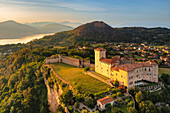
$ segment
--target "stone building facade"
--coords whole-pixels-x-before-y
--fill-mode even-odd
[[[91,67],[94,65],[90,64],[90,60],[86,60],[82,59],[73,58],[61,55],[60,53],[58,56],[59,57],[51,57],[53,58],[50,57],[46,58],[46,64],[51,63],[61,62],[67,64],[75,66],[80,68],[83,67]]]
[[[121,85],[124,85],[128,87],[126,88],[135,87],[136,85],[135,83],[139,81],[144,80],[152,82],[158,82],[158,67],[157,63],[148,61],[149,62],[143,62],[131,63],[127,63],[121,64],[120,58],[118,57],[114,57],[110,59],[107,59],[106,56],[106,50],[102,48],[96,48],[98,49],[94,49],[95,53],[95,70],[96,72],[108,77],[109,78],[113,80],[118,80]]]

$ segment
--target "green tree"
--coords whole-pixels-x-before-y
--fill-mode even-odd
[[[94,108],[95,104],[96,106],[96,101],[94,100],[90,97],[85,97],[84,100],[84,104],[91,108]]]
[[[162,107],[162,110],[161,108],[162,113],[170,113],[170,107]]]
[[[131,94],[133,97],[134,95],[134,93],[135,91],[133,87],[130,87],[128,91],[130,95]]]
[[[124,113],[123,110],[119,109],[121,108],[116,107],[112,107],[111,112],[112,113]]]
[[[117,92],[117,96],[120,97],[122,96],[122,93],[121,92]]]
[[[67,106],[71,101],[73,97],[73,94],[71,89],[70,91],[67,87],[67,89],[63,91],[62,95],[60,95],[59,100]]]
[[[65,113],[65,112],[64,108],[60,105],[58,105],[56,109],[56,113]]]
[[[86,110],[82,110],[81,113],[88,113],[88,111]]]
[[[74,106],[75,108],[79,108],[80,104],[78,101],[76,102],[75,102]]]
[[[116,94],[112,94],[112,98],[115,99],[116,99],[117,95]]]
[[[143,113],[158,113],[156,108],[154,104],[150,101],[146,100],[147,101],[142,101],[139,105],[140,112]]]
[[[84,70],[86,72],[90,70],[90,68],[89,67],[85,67]]]
[[[138,111],[133,107],[129,107],[128,109],[128,113],[138,113]]]
[[[111,112],[111,107],[112,107],[110,103],[109,103],[105,105],[105,109],[109,112]]]
[[[136,102],[140,103],[143,99],[143,95],[141,91],[138,92],[138,94],[137,92],[135,96]]]
[[[131,101],[126,105],[129,107],[133,107],[133,101]]]
[[[113,81],[113,85],[117,87],[119,86],[119,81],[116,79],[117,80]]]
[[[10,110],[10,113],[15,113],[15,110],[13,105]]]
[[[69,106],[68,108],[69,112],[71,112],[72,113],[74,109],[72,106]]]
[[[163,73],[161,77],[163,80],[167,85],[170,85],[170,75],[166,74]]]

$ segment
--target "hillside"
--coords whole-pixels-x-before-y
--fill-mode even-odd
[[[100,21],[96,21],[94,22],[85,24],[78,27],[72,30],[68,31],[60,32],[53,35],[48,36],[44,36],[43,38],[36,40],[31,41],[26,44],[17,44],[0,46],[0,52],[6,52],[7,49],[11,49],[14,51],[22,49],[23,47],[30,46],[34,47],[51,46],[68,46],[66,47],[76,44],[80,44],[89,42],[92,43],[114,42],[136,43],[140,43],[147,42],[150,44],[155,45],[170,45],[170,29],[164,28],[159,28],[161,27],[155,28],[133,27],[115,28],[113,28],[105,23]]]
[[[81,38],[76,38],[76,40],[80,40],[78,41],[82,40],[83,37],[83,41],[101,41],[99,40],[106,41],[110,41],[114,40],[115,41],[119,39],[119,37],[120,33],[110,26],[105,23],[101,21],[93,21],[95,22],[85,24],[80,26],[73,30],[72,30],[70,34],[74,36],[77,36]]]
[[[42,39],[31,42],[28,44],[49,45],[59,45],[61,44],[65,46],[65,45],[69,45],[77,43],[86,42],[124,42],[137,43],[148,42],[148,43],[161,45],[170,44],[170,39],[169,41],[170,35],[170,29],[164,28],[153,28],[135,27],[131,27],[117,28],[113,28],[105,23],[100,21],[96,21],[94,22],[88,23],[80,26],[72,30],[65,32],[56,33],[56,34],[50,36],[46,36],[43,38]]]
[[[0,109],[0,113],[11,113],[9,112],[18,113],[49,113],[48,107],[47,94],[47,90],[44,82],[44,78],[40,70],[43,63],[42,63],[46,56],[45,54],[47,50],[40,48],[36,49],[26,48],[19,51],[0,61]]]
[[[37,34],[54,33],[58,32],[65,31],[73,29],[72,27],[60,24],[49,22],[44,22],[28,24],[21,24],[16,22],[12,20],[8,21],[7,21],[0,23],[0,39],[11,39],[22,38],[28,36],[29,36]]]

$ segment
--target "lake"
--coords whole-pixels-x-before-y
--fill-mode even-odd
[[[51,33],[49,34],[38,34],[30,36],[19,38],[21,39],[0,39],[0,45],[11,44],[24,43],[26,43],[34,39],[39,39],[47,35],[52,35],[55,33]]]

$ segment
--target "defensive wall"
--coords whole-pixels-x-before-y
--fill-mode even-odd
[[[61,62],[67,64],[75,66],[80,68],[83,67],[94,67],[94,64],[92,64],[91,65],[90,60],[81,59],[73,58],[61,55],[60,53],[58,56],[59,57],[54,57],[50,58],[52,57],[47,57],[46,60],[46,64],[51,63]]]

